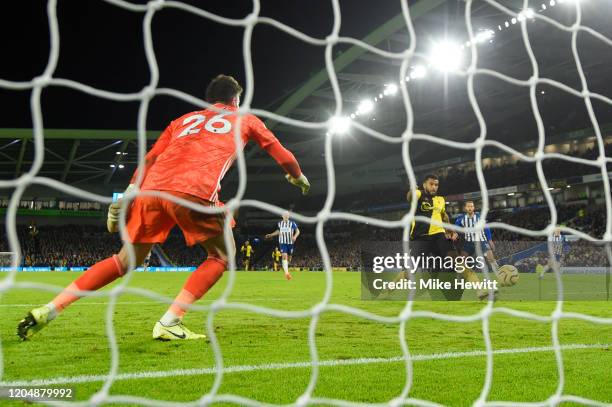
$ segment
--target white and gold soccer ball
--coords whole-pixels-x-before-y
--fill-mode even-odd
[[[498,282],[503,286],[512,286],[516,284],[519,279],[519,273],[516,267],[511,265],[504,265],[499,268],[497,278]]]

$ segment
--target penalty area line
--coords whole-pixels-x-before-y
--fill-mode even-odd
[[[162,378],[181,376],[211,375],[216,374],[216,368],[194,368],[190,369],[180,369],[160,371],[148,371],[116,374],[113,380],[115,381]],[[80,375],[80,376],[14,381],[6,381],[0,382],[0,386],[38,386],[72,384],[108,381],[108,375]],[[271,363],[255,365],[244,365],[228,366],[223,369],[223,374],[246,372],[303,368],[311,368],[311,362],[292,362],[290,363]],[[319,366],[326,367],[359,365],[404,362],[404,356],[385,358],[363,358],[328,360],[320,361]],[[411,360],[415,362],[470,357],[480,357],[488,355],[486,351],[471,351],[467,352],[453,352],[430,354],[412,355]],[[550,346],[532,347],[500,349],[492,351],[493,355],[502,355],[554,351],[554,347]],[[560,346],[561,350],[605,349],[611,347],[612,344],[569,344]]]

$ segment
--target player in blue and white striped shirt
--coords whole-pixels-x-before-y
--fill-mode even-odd
[[[272,233],[266,235],[265,238],[268,239],[279,235],[279,245],[282,256],[282,266],[287,280],[290,280],[292,277],[288,270],[289,262],[291,261],[291,257],[293,253],[293,246],[300,233],[300,231],[296,223],[289,219],[289,212],[287,211],[283,213],[283,218],[277,225],[277,230]]]
[[[487,261],[491,266],[493,271],[497,276],[499,267],[497,262],[493,253],[494,246],[490,229],[485,226],[483,230],[477,231],[465,232],[464,235],[462,251],[464,255],[475,256],[477,245],[480,245],[481,251],[484,255]],[[463,227],[474,227],[480,219],[480,213],[475,211],[475,206],[473,201],[466,201],[464,207],[465,213],[458,216],[455,221],[455,225]]]
[[[567,241],[565,235],[561,234],[561,230],[559,228],[555,228],[553,235],[548,237],[548,241],[552,245],[553,253],[557,262],[560,262],[562,256],[564,252],[565,246]]]

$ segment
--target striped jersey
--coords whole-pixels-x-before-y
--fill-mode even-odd
[[[557,235],[553,235],[548,237],[548,241],[552,244],[553,253],[558,256],[563,254],[563,252],[566,240],[565,236],[561,234]]]
[[[288,220],[286,221],[282,220],[278,223],[279,237],[279,244],[293,244],[293,238],[292,240],[293,233],[298,227],[294,221]]]
[[[489,241],[492,239],[491,232],[489,228],[485,226],[484,230],[479,231],[465,232],[464,237],[465,241],[469,242],[476,241]],[[461,214],[455,221],[455,225],[463,227],[474,227],[480,219],[480,212],[475,212],[471,217],[467,213]]]

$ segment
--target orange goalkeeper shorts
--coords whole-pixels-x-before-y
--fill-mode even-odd
[[[196,211],[160,197],[154,196],[139,196],[133,200],[129,210],[126,227],[132,243],[163,243],[167,238],[170,232],[175,225],[179,226],[183,233],[186,244],[190,246],[221,235],[223,231],[225,216],[230,217],[231,227],[235,227],[235,222],[229,213],[223,214],[208,214]],[[188,194],[170,191],[164,191],[180,198],[205,206],[223,206],[220,202],[216,204]]]

